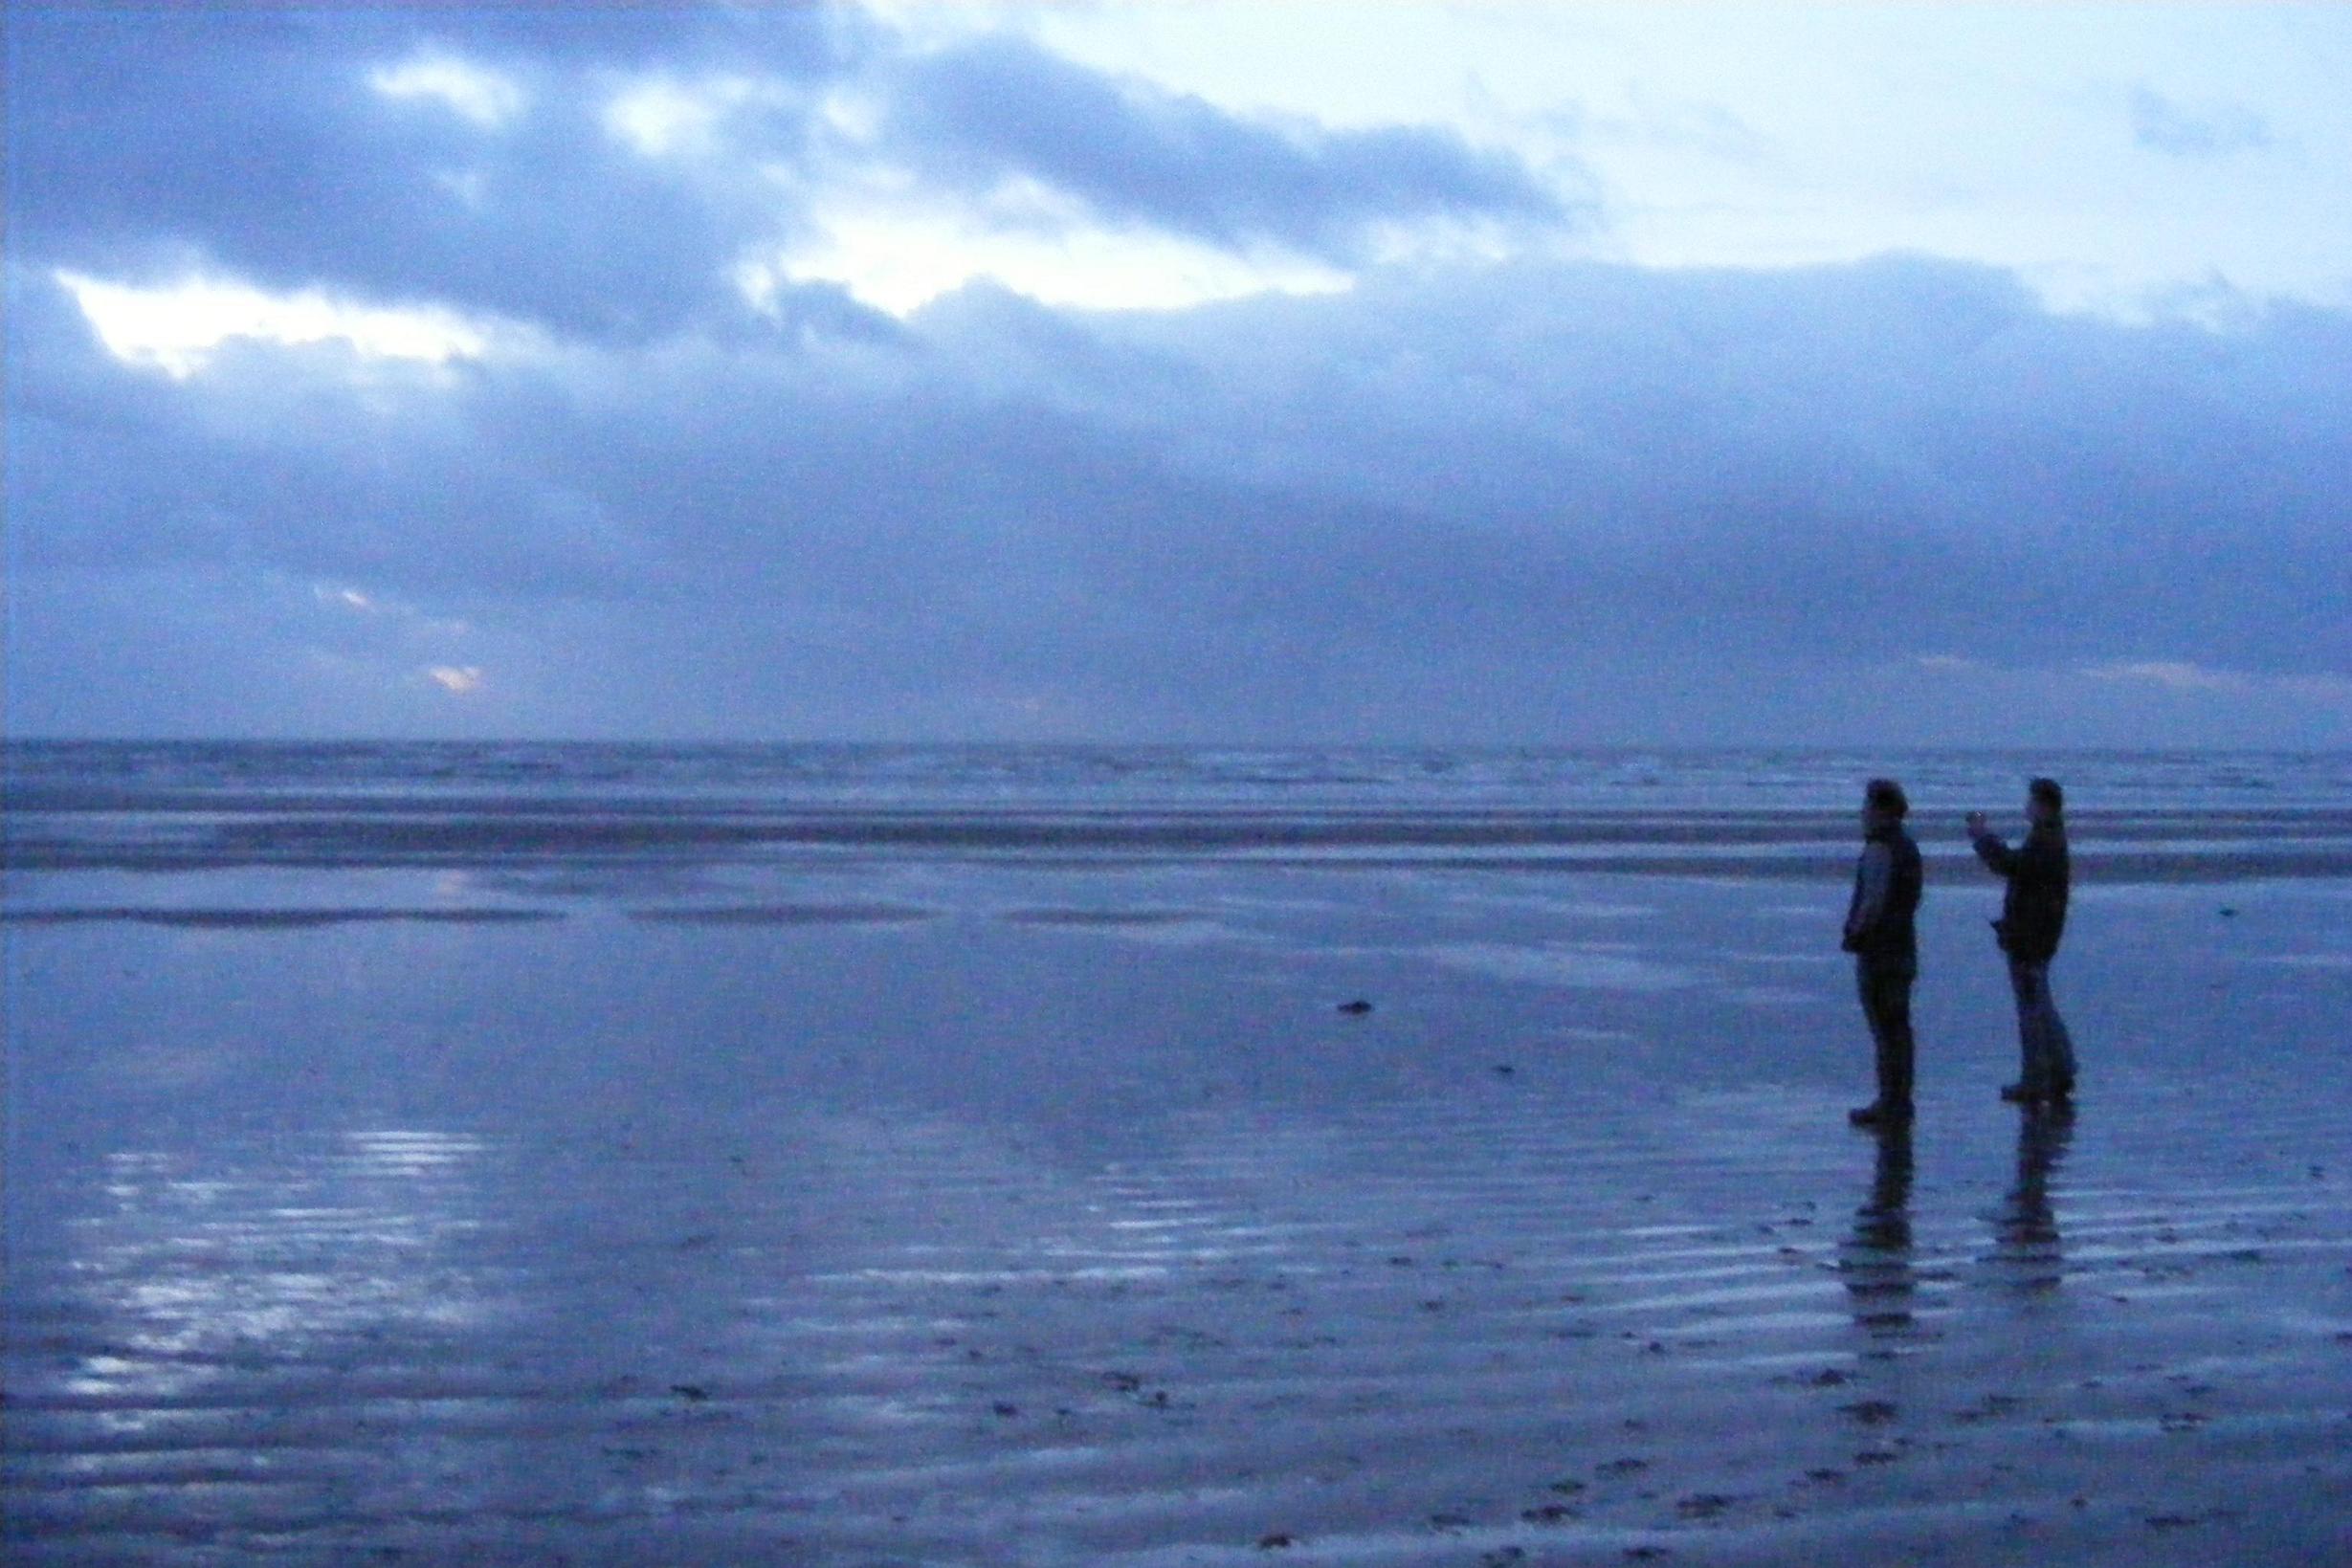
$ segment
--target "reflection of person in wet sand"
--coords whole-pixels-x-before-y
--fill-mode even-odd
[[[2014,1182],[1994,1220],[1995,1260],[2006,1266],[2008,1282],[2022,1292],[2054,1290],[2063,1275],[2060,1237],[2049,1191],[2050,1179],[2064,1155],[2073,1131],[2073,1116],[2054,1106],[2020,1117]]]
[[[1916,1283],[1911,1258],[1912,1233],[1909,1205],[1914,1165],[1910,1124],[1896,1120],[1880,1128],[1869,1198],[1856,1211],[1853,1226],[1839,1264],[1857,1324],[1872,1332],[1885,1333],[1909,1327]]]

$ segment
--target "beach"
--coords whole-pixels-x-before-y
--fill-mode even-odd
[[[1959,837],[1962,805],[2014,814],[2025,770],[2001,758],[1923,762],[1919,1114],[1907,1137],[1852,1129],[1870,1052],[1837,939],[1860,773],[1839,757],[1772,772],[1652,760],[1648,793],[1505,770],[1429,782],[1427,758],[1337,772],[1169,773],[907,774],[899,757],[777,784],[690,758],[660,776],[518,778],[248,777],[184,758],[130,780],[66,757],[10,796],[5,1553],[11,1563],[1588,1564],[1593,1563],[2313,1564],[2352,1559],[2352,835],[2341,764],[2083,762],[2075,908],[2052,981],[2082,1057],[2079,1106],[2064,1117],[2000,1102],[2017,1059],[2007,981],[1986,927],[2001,893]]]

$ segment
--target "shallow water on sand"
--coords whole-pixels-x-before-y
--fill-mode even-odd
[[[2086,880],[2055,982],[2083,1057],[2083,1103],[2071,1120],[2024,1115],[1992,1096],[2013,1067],[2006,983],[1984,931],[1998,889],[1958,867],[1936,878],[1923,923],[1921,1117],[1908,1140],[1846,1128],[1869,1070],[1830,879],[1176,858],[1068,866],[893,852],[832,862],[611,863],[500,852],[493,864],[48,868],[11,881],[8,964],[7,1559],[39,1562],[1580,1563],[1585,1562],[2316,1563],[2352,1558],[2351,887],[2333,877]]]

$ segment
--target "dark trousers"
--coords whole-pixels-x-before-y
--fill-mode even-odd
[[[2037,1094],[2066,1094],[2072,1092],[2075,1073],[2075,1058],[2069,1032],[2055,1007],[2049,985],[2049,961],[2024,961],[2012,956],[2008,961],[2017,1009],[2021,1052],[2021,1082],[2028,1092]]]
[[[1874,1041],[1879,1104],[1909,1107],[1913,1097],[1914,1040],[1910,1016],[1910,995],[1916,973],[1916,964],[1885,964],[1861,958],[1856,964],[1857,985],[1862,1008]]]

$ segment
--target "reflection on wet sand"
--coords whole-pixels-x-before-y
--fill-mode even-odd
[[[1604,987],[1574,964],[1526,982],[1401,954],[1608,959],[1682,972],[1690,955],[1792,951],[1819,912],[1735,884],[1245,872],[1038,874],[826,863],[814,870],[601,883],[560,921],[174,930],[103,919],[6,927],[12,1059],[0,1559],[16,1564],[466,1562],[1061,1563],[1552,1561],[2070,1563],[2091,1568],[2337,1562],[2351,1469],[2341,1310],[2352,1176],[2334,1156],[2352,1083],[2334,1038],[2337,992],[2249,983],[2281,932],[2333,932],[2341,890],[2268,890],[2226,926],[2201,893],[2131,894],[2157,939],[2106,937],[2084,1003],[2137,1044],[2099,1082],[2097,1137],[2014,1116],[1985,1091],[2006,1043],[1988,1027],[1920,1129],[1864,1143],[1836,1121],[1837,1061],[1797,1064],[1733,990],[1751,970],[1710,959],[1694,984]],[[405,872],[345,890],[255,876],[196,889],[205,908],[435,908],[500,879],[414,891]],[[2225,1024],[2242,1043],[2228,1094],[2199,1076]],[[1849,1002],[1822,974],[1821,1027],[1850,1031]],[[532,875],[603,877],[606,865],[549,857]],[[1995,1021],[1997,974],[1976,965],[1973,994]],[[1095,932],[1162,935],[1109,953]]]
[[[225,1518],[305,1517],[318,1509],[347,1509],[362,1492],[452,1495],[417,1445],[370,1445],[353,1413],[371,1401],[399,1402],[446,1393],[440,1382],[401,1377],[393,1345],[435,1344],[445,1364],[462,1363],[496,1307],[466,1262],[467,1239],[482,1226],[485,1141],[466,1134],[387,1128],[209,1152],[122,1151],[105,1159],[99,1203],[70,1229],[70,1252],[38,1271],[53,1292],[25,1306],[54,1361],[38,1391],[12,1387],[11,1533],[72,1554],[93,1534],[184,1527],[191,1496],[214,1498]]]
[[[1838,1264],[1856,1324],[1875,1336],[1899,1335],[1913,1328],[1917,1279],[1913,1263],[1910,1202],[1914,1171],[1912,1131],[1906,1123],[1878,1129],[1871,1187],[1866,1201],[1859,1208]]]
[[[1992,1257],[2004,1284],[2023,1293],[2054,1291],[2063,1280],[2064,1267],[2058,1226],[2050,1195],[2050,1182],[2071,1140],[2075,1119],[2070,1108],[2032,1108],[2020,1115],[2014,1182],[1993,1218],[1994,1247]]]

